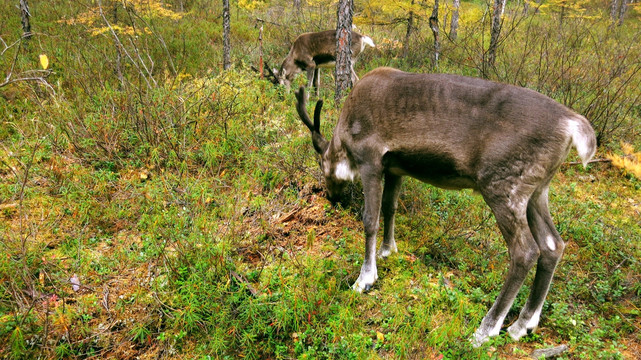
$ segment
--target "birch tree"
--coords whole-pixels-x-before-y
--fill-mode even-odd
[[[459,16],[460,0],[453,0],[453,9],[451,21],[450,26],[450,37],[454,42],[457,38],[457,32],[458,28]]]
[[[223,0],[223,66],[224,70],[228,70],[231,66],[230,51],[231,53],[230,34],[230,11],[229,0]]]
[[[351,73],[351,37],[353,10],[353,0],[340,0],[338,4],[337,16],[336,45],[336,67],[335,74],[336,84],[335,101],[337,105],[343,97],[343,92],[352,86]]]
[[[439,24],[438,15],[439,1],[435,0],[435,4],[434,4],[432,13],[429,19],[429,24],[433,34],[434,38],[434,45],[432,61],[433,68],[438,71],[438,65],[440,53],[440,47]]]
[[[493,66],[495,61],[497,49],[501,31],[502,23],[501,19],[505,8],[506,0],[494,0],[492,17],[491,30],[490,44],[488,50],[486,63],[484,67],[484,77],[486,77],[488,68]]]
[[[414,19],[414,15],[413,6],[416,0],[412,0],[411,3],[412,8],[409,10],[407,29],[404,42],[403,43],[403,52],[402,57],[405,58],[408,56],[409,50],[409,42],[413,28]]]
[[[31,31],[30,18],[30,13],[28,4],[27,0],[20,0],[19,3],[20,10],[21,14],[21,20],[23,31],[23,36],[25,39],[29,39],[32,35]]]
[[[619,26],[623,24],[624,16],[626,12],[628,3],[630,3],[630,0],[612,0],[611,5],[611,9],[610,16],[613,23],[617,23]]]

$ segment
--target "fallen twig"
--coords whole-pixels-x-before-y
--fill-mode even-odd
[[[587,162],[590,163],[611,163],[612,161],[611,159],[605,158],[601,158],[597,159],[593,159]],[[562,163],[565,165],[582,165],[582,162],[578,161],[574,162],[568,162]],[[626,155],[622,155],[619,157],[627,158],[631,158],[636,157],[636,154],[624,154]]]
[[[257,292],[249,282],[243,275],[239,274],[234,271],[230,271],[231,276],[232,275],[234,279],[240,283],[245,285],[250,292],[254,298],[257,294]]]
[[[568,346],[564,344],[556,347],[544,349],[538,349],[533,351],[531,355],[532,358],[537,359],[541,358],[542,357],[547,358],[545,359],[550,358],[558,356],[564,352],[568,350]]]
[[[588,160],[588,164],[593,163],[609,163],[613,161],[611,159],[601,158],[599,159],[593,159],[589,161]],[[576,161],[572,162],[564,162],[563,165],[582,165],[583,163],[579,161]]]

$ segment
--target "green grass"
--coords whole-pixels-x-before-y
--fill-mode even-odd
[[[400,252],[379,263],[379,278],[372,291],[361,295],[351,290],[363,259],[362,198],[360,183],[349,187],[350,201],[334,207],[325,198],[309,134],[296,115],[293,95],[262,81],[247,68],[255,61],[257,29],[249,25],[253,15],[239,10],[233,18],[236,42],[233,70],[220,73],[219,9],[198,0],[184,21],[153,19],[157,34],[125,39],[157,62],[152,78],[158,82],[149,89],[131,62],[122,62],[126,82],[117,79],[114,45],[109,37],[90,37],[82,27],[66,27],[55,20],[87,9],[33,4],[39,28],[51,35],[39,37],[18,54],[18,69],[35,68],[38,53],[50,55],[55,96],[35,84],[21,83],[1,88],[0,105],[0,337],[0,357],[13,359],[44,358],[110,358],[391,359],[526,358],[535,349],[565,344],[570,347],[562,359],[632,359],[641,346],[640,330],[641,286],[640,181],[602,162],[589,167],[563,166],[552,184],[550,199],[553,218],[568,245],[545,304],[539,331],[515,343],[504,333],[476,350],[468,340],[501,289],[509,256],[489,209],[477,194],[439,190],[408,178],[400,198],[396,234]],[[394,50],[377,50],[360,58],[358,72],[384,65],[407,66]],[[634,108],[600,150],[599,157],[620,139],[633,139],[640,119]],[[329,135],[339,115],[331,93],[331,76],[325,73],[323,132]],[[444,72],[474,73],[462,60],[468,49],[445,48]],[[290,13],[291,27],[266,32],[266,48],[283,52],[280,45],[295,31],[296,19]],[[526,299],[530,276],[505,322],[514,321]],[[1,14],[4,33],[15,34],[20,19]],[[322,27],[328,21],[309,10],[314,26]],[[411,62],[417,70],[430,68],[416,57]],[[12,60],[5,56],[0,59],[1,70]],[[382,28],[371,35],[395,35]],[[172,71],[166,54],[170,54],[177,71]],[[512,73],[507,59],[501,71]],[[71,286],[77,277],[80,288]]]
[[[294,120],[293,108],[286,110],[283,127],[263,127],[244,134],[254,145],[268,136],[266,146],[252,150],[229,148],[235,163],[218,172],[219,167],[189,165],[185,171],[154,167],[143,180],[139,168],[125,165],[116,170],[71,162],[52,152],[34,157],[33,178],[27,182],[21,206],[3,210],[5,239],[0,264],[3,274],[3,335],[9,345],[4,355],[19,358],[44,352],[48,356],[73,357],[139,354],[199,354],[213,357],[286,358],[407,358],[439,356],[454,359],[469,356],[495,358],[513,357],[518,352],[563,343],[570,345],[572,358],[580,353],[589,358],[623,358],[628,344],[638,344],[639,258],[638,189],[616,170],[597,165],[587,170],[564,168],[551,187],[552,212],[562,235],[569,243],[545,307],[539,335],[530,336],[515,345],[503,335],[477,351],[467,341],[500,289],[506,268],[508,254],[483,199],[469,192],[447,192],[409,180],[401,197],[397,233],[400,252],[379,264],[379,280],[371,293],[360,295],[350,289],[363,259],[359,199],[346,208],[332,208],[317,190],[317,173],[306,134]],[[3,193],[14,199],[19,188],[5,172]],[[507,320],[514,319],[527,294],[524,288]],[[68,280],[77,273],[83,288],[75,293]],[[26,147],[13,156],[30,159],[30,147]],[[26,296],[23,289],[37,291],[38,297]],[[59,180],[51,168],[61,166]]]

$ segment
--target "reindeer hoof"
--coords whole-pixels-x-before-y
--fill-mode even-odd
[[[361,274],[355,283],[353,284],[352,289],[360,293],[369,291],[373,286],[374,282],[377,280],[378,276],[376,271],[365,271],[361,270]]]
[[[396,245],[390,246],[386,246],[382,245],[377,254],[378,258],[386,258],[392,254],[398,252]]]
[[[536,331],[537,327],[529,328],[526,326],[521,325],[518,320],[515,323],[508,327],[507,331],[510,336],[514,341],[518,341],[522,337],[533,333]]]
[[[475,332],[470,340],[474,348],[478,348],[484,343],[488,341],[491,337],[499,335],[502,323],[503,322],[498,322],[493,325],[487,325],[487,315],[480,324],[479,328]]]
[[[488,336],[484,334],[479,334],[478,329],[470,339],[471,345],[472,343],[473,348],[478,348],[483,344],[489,340],[489,336]]]
[[[508,327],[507,331],[510,336],[514,341],[518,341],[521,337],[525,336],[528,332],[525,326],[523,326],[517,321],[512,325]]]
[[[360,293],[367,292],[371,290],[373,286],[373,284],[360,284],[357,280],[357,282],[353,284],[352,289],[357,292]]]

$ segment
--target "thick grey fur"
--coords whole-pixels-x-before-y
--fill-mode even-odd
[[[470,188],[480,193],[492,210],[508,248],[510,262],[505,284],[472,338],[475,347],[498,334],[504,319],[528,273],[536,263],[536,273],[529,298],[516,321],[507,330],[515,340],[538,327],[541,310],[556,267],[562,255],[565,245],[554,225],[548,209],[548,188],[552,178],[573,147],[577,148],[584,165],[591,159],[596,149],[596,139],[590,123],[582,116],[544,95],[525,88],[475,78],[441,74],[412,74],[389,68],[380,68],[372,71],[358,82],[346,100],[331,140],[327,142],[320,132],[320,101],[317,105],[313,124],[306,111],[304,87],[297,94],[297,111],[311,132],[314,147],[321,156],[321,165],[330,199],[339,197],[346,182],[360,175],[364,192],[365,259],[359,277],[353,287],[358,291],[368,290],[378,277],[376,267],[376,238],[381,210],[383,215],[384,235],[378,257],[385,257],[397,251],[394,235],[394,220],[402,176],[409,176],[441,188],[452,189]]]

